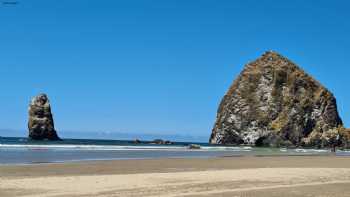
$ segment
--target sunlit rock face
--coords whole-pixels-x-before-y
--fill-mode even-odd
[[[256,60],[246,65],[244,69],[233,83],[222,100],[219,107],[215,124],[209,141],[213,144],[243,144],[263,146],[327,146],[328,142],[326,137],[333,133],[338,133],[338,128],[342,127],[342,121],[338,114],[336,100],[333,94],[295,64],[286,58],[274,52],[269,51]]]
[[[34,97],[31,101],[29,107],[29,120],[28,124],[29,134],[29,138],[35,140],[60,140],[55,130],[54,125],[53,117],[51,111],[50,103],[48,98],[46,94],[41,94],[39,95]]]

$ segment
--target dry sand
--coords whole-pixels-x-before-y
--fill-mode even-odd
[[[258,196],[267,197],[294,196],[341,197],[350,196],[350,158],[329,156],[314,156],[310,157],[304,156],[292,157],[243,157],[200,159],[162,159],[89,162],[58,164],[48,164],[17,166],[0,166],[0,197],[13,196],[39,197],[44,196],[54,197],[73,196],[96,196],[100,197],[119,196],[162,196],[166,197],[181,196],[245,196]]]

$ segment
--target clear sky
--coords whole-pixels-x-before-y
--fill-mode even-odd
[[[48,93],[52,106],[57,130],[84,131],[101,131],[143,133],[183,134],[209,136],[214,122],[218,104],[229,86],[246,63],[257,58],[266,50],[274,50],[287,57],[302,67],[333,92],[337,99],[340,113],[346,126],[350,126],[350,63],[350,5],[349,1],[309,0],[280,1],[274,0],[158,0],[123,0],[56,0],[16,0],[18,4],[7,4],[1,0],[0,15],[0,128],[25,130],[27,126],[27,110],[30,98],[40,92]]]

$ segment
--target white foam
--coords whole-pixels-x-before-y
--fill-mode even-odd
[[[149,146],[131,146],[111,145],[26,145],[20,144],[22,145],[14,144],[0,144],[0,149],[22,149],[43,150],[49,149],[64,150],[171,150],[179,150],[184,149],[187,147],[179,146]]]
[[[210,146],[205,146],[200,148],[204,150],[219,151],[231,151],[248,152],[252,151],[252,147],[233,147],[217,146],[212,147]]]

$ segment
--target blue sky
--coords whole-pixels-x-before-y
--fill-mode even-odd
[[[215,119],[217,107],[224,93],[246,63],[257,58],[266,50],[275,50],[298,64],[333,92],[337,98],[339,110],[346,126],[350,125],[349,59],[350,51],[350,5],[347,1],[309,0],[280,1],[260,0],[229,1],[221,0],[173,0],[145,1],[127,0],[123,1],[51,0],[18,0],[18,5],[0,4],[0,128],[20,130],[26,131],[28,103],[31,97],[42,92],[48,93],[51,101],[57,130],[82,131],[87,132],[100,131],[142,133],[178,134],[209,136]]]

